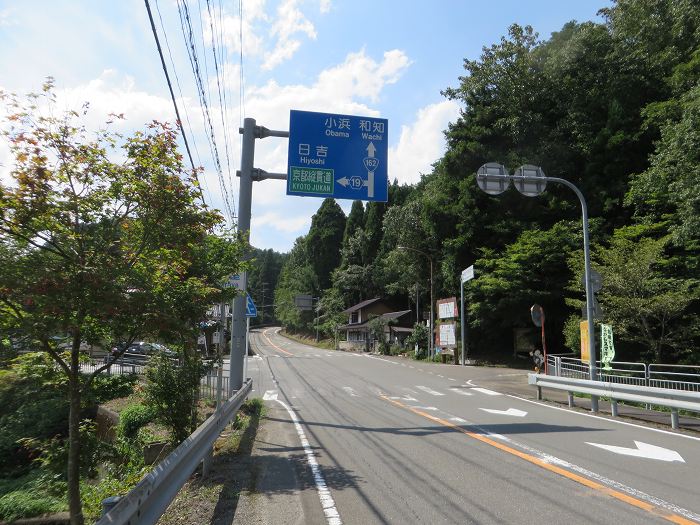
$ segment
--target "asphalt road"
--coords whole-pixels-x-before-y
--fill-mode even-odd
[[[274,328],[251,332],[251,344],[258,356],[249,359],[248,376],[253,379],[256,396],[265,397],[269,414],[253,451],[258,457],[255,491],[241,499],[234,523],[366,524],[370,523],[581,524],[700,523],[700,438],[565,409],[507,394],[509,377],[496,369],[448,366],[317,349],[280,337]]]

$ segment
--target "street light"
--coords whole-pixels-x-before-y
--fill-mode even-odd
[[[423,255],[428,258],[430,265],[430,306],[429,351],[430,358],[433,358],[434,330],[433,322],[434,324],[433,305],[433,260],[431,255],[421,250],[415,248],[404,246],[397,246],[397,249],[413,251]]]
[[[586,306],[588,331],[589,363],[589,376],[592,381],[597,380],[596,363],[595,336],[593,323],[594,311],[594,299],[592,287],[592,274],[590,260],[590,249],[587,205],[584,197],[580,190],[572,183],[564,179],[546,176],[541,168],[533,165],[524,165],[517,169],[513,175],[508,174],[507,169],[503,165],[496,163],[488,163],[481,166],[477,171],[477,183],[482,190],[491,195],[497,195],[507,190],[512,181],[517,190],[526,196],[530,197],[539,195],[545,190],[547,182],[560,183],[572,189],[579,199],[582,211],[584,254]],[[598,412],[598,396],[591,396],[591,408],[592,412]]]

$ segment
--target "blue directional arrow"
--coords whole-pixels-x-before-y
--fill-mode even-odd
[[[246,317],[257,317],[257,309],[250,295],[248,294],[247,293],[246,310]]]

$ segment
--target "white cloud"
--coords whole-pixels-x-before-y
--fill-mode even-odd
[[[264,39],[262,35],[265,25],[268,21],[268,17],[265,11],[265,0],[249,0],[244,4],[242,22],[240,14],[232,15],[224,13],[222,17],[221,27],[216,29],[221,32],[224,43],[230,55],[240,53],[242,47],[245,56],[262,56],[264,49]],[[211,33],[207,23],[205,27],[205,38],[207,42],[211,42]]]
[[[269,212],[258,216],[253,216],[251,220],[251,230],[256,227],[268,226],[275,230],[288,233],[297,233],[301,235],[307,231],[311,223],[311,217],[307,215],[294,217],[283,215],[277,212]]]
[[[299,33],[305,34],[310,39],[315,40],[317,35],[314,26],[304,15],[298,7],[298,0],[283,0],[277,10],[277,17],[272,26],[270,32],[271,36],[277,39],[274,49],[270,52],[266,54],[262,68],[266,70],[272,69],[286,60],[290,59],[294,55],[301,45],[300,41],[291,37]]]
[[[346,58],[344,63],[324,71],[320,74],[317,86],[320,90],[324,90],[339,98],[348,98],[357,97],[366,98],[373,102],[377,102],[380,93],[385,85],[395,83],[411,62],[403,51],[396,49],[384,53],[382,61],[378,63],[366,55],[364,50],[349,54]]]
[[[320,12],[323,14],[330,12],[331,8],[331,0],[321,0],[320,3]]]
[[[0,10],[0,27],[7,26],[16,25],[17,23],[13,15],[15,14],[13,8],[8,8]]]
[[[421,174],[426,174],[432,171],[431,165],[442,156],[445,149],[445,139],[443,133],[450,121],[455,121],[459,114],[459,104],[454,101],[448,100],[421,108],[418,112],[414,123],[408,126],[402,126],[398,144],[389,150],[389,178],[391,182],[396,178],[401,183],[415,183],[419,181]]]

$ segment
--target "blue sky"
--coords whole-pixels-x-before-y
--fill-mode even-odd
[[[458,116],[459,105],[440,96],[440,89],[457,85],[464,59],[478,59],[482,48],[499,41],[511,23],[531,24],[544,40],[570,20],[597,20],[596,11],[609,5],[609,0],[516,0],[418,2],[407,0],[150,0],[162,46],[167,38],[174,62],[166,58],[171,76],[178,74],[182,93],[175,86],[179,109],[190,117],[186,132],[197,151],[195,162],[204,166],[203,183],[206,203],[223,210],[222,190],[206,137],[203,118],[177,10],[188,5],[204,83],[211,96],[209,105],[224,172],[224,184],[234,206],[238,206],[237,179],[227,173],[227,163],[234,175],[240,164],[240,145],[237,129],[244,115],[269,128],[287,130],[292,109],[388,118],[389,179],[415,183],[444,152],[443,129]],[[122,130],[129,133],[153,119],[175,121],[174,113],[143,0],[0,1],[0,89],[22,93],[38,89],[46,76],[55,77],[61,106],[78,108],[83,101],[91,102],[91,126],[97,128],[110,112],[126,114]],[[286,196],[284,181],[266,181],[253,184],[251,239],[254,246],[288,252],[297,236],[307,234],[311,219],[321,202],[319,198]],[[272,172],[286,172],[287,140],[268,138],[257,142],[255,166]],[[216,36],[221,85],[225,88],[226,112],[220,106],[211,45],[211,26]],[[11,164],[6,147],[0,144],[0,178],[6,179]],[[241,100],[241,51],[243,56],[243,106]],[[228,139],[229,161],[225,160],[225,135]],[[352,201],[338,201],[347,212]],[[214,14],[210,22],[207,4]],[[205,59],[209,75],[204,74]]]

